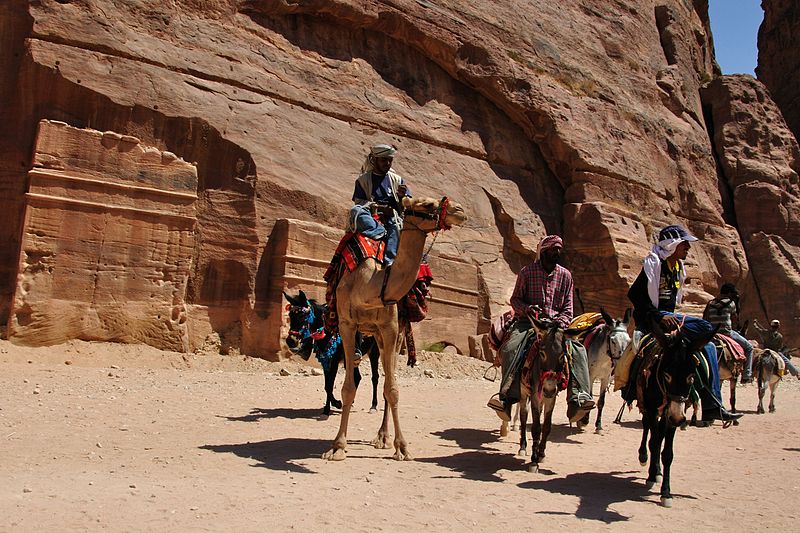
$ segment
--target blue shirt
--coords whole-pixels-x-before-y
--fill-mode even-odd
[[[391,192],[391,181],[388,174],[382,176],[372,173],[372,190],[369,197],[356,180],[352,200],[372,200],[376,202],[390,205],[393,209],[398,210],[399,208]],[[407,196],[410,196],[410,191],[407,187]]]

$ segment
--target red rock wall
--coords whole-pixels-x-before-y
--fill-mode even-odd
[[[765,84],[780,109],[796,139],[800,139],[800,78],[800,7],[796,2],[789,0],[773,0],[761,3],[764,10],[764,19],[759,30],[758,41],[759,56],[756,70],[757,78]]]
[[[587,310],[602,304],[619,315],[628,304],[624,295],[658,227],[680,220],[704,240],[692,248],[689,305],[697,311],[723,281],[744,282],[751,271],[736,228],[735,204],[721,184],[698,89],[718,72],[711,51],[706,2],[673,0],[620,2],[517,0],[504,3],[317,0],[288,4],[280,1],[126,2],[111,0],[13,1],[0,17],[10,49],[0,52],[3,67],[12,71],[1,88],[14,102],[8,114],[16,134],[5,136],[0,179],[9,192],[10,226],[22,220],[17,200],[23,193],[36,123],[41,117],[136,136],[144,143],[197,163],[198,195],[195,246],[186,297],[196,338],[216,332],[227,346],[266,356],[256,326],[276,299],[265,254],[278,219],[294,218],[342,228],[357,171],[370,144],[390,141],[400,148],[394,166],[410,183],[415,195],[453,197],[464,205],[470,218],[466,227],[440,236],[435,248],[438,257],[475,266],[478,315],[468,328],[485,333],[489,317],[507,307],[516,272],[534,256],[537,241],[546,233],[563,233],[567,240],[567,260]]]
[[[49,345],[73,339],[147,343],[164,349],[188,351],[184,295],[193,255],[195,230],[196,168],[172,154],[141,145],[138,139],[109,132],[76,129],[63,123],[43,121],[39,127],[27,192],[16,290],[11,307],[8,336],[12,341],[32,345]]]

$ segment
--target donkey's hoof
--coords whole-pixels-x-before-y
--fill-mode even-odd
[[[341,400],[340,400],[333,398],[330,403],[331,403],[332,406],[337,409],[341,409],[343,405]]]
[[[769,412],[772,413],[773,413],[777,410],[776,409],[774,406],[770,406],[769,408]]]
[[[517,456],[520,457],[525,457],[528,455],[527,450],[526,448],[520,448],[517,453]]]
[[[324,460],[335,461],[340,461],[346,459],[346,453],[344,449],[331,449],[323,454],[322,457]]]
[[[764,414],[765,412],[763,408],[761,407],[760,406],[757,410],[757,414]]]
[[[375,407],[371,407],[368,412],[370,414],[376,413],[377,412],[377,408]]]
[[[656,487],[657,483],[658,482],[654,481],[648,479],[646,482],[646,488],[648,491],[652,490]]]
[[[673,498],[669,497],[661,497],[661,505],[666,508],[671,508],[673,504]]]
[[[538,463],[530,462],[528,466],[528,472],[531,473],[538,473],[539,469],[539,465]]]

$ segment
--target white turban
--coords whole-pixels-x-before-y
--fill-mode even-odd
[[[393,146],[386,144],[377,144],[372,147],[361,168],[361,174],[372,171],[374,167],[374,158],[393,158],[397,151]]]

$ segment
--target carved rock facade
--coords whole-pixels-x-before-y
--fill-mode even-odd
[[[742,284],[750,301],[758,302],[761,273],[747,256],[737,229],[736,204],[719,175],[699,87],[718,74],[710,44],[706,1],[503,1],[488,9],[483,1],[9,0],[0,17],[1,122],[9,127],[0,133],[1,230],[9,246],[0,253],[0,322],[12,316],[18,271],[28,173],[39,119],[62,121],[76,128],[116,132],[196,164],[197,180],[192,256],[184,296],[189,349],[217,334],[224,349],[273,357],[281,289],[303,286],[279,278],[274,250],[294,250],[279,235],[312,231],[295,255],[323,261],[344,224],[354,180],[369,146],[379,141],[398,145],[395,167],[419,196],[451,196],[463,204],[470,218],[467,227],[440,235],[433,251],[438,295],[452,303],[430,340],[447,340],[466,352],[467,337],[487,331],[489,318],[506,307],[517,271],[534,257],[537,241],[548,232],[566,236],[568,265],[587,311],[601,305],[620,315],[654,231],[666,223],[682,222],[703,239],[692,248],[689,307],[695,311],[727,280]],[[321,221],[327,229],[301,225]]]

